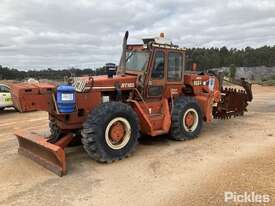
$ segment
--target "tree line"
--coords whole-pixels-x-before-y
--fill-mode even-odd
[[[234,67],[241,67],[264,66],[270,67],[275,65],[275,46],[264,46],[256,49],[249,47],[242,49],[228,49],[227,47],[217,48],[191,48],[187,49],[186,54],[187,59],[186,64],[186,69],[191,69],[193,63],[197,63],[197,69],[202,71],[213,68],[228,67],[234,65]],[[44,79],[48,79],[55,80],[62,79],[66,76],[75,75],[73,76],[96,75],[106,74],[106,70],[104,66],[95,70],[87,68],[88,69],[79,69],[75,68],[55,70],[49,68],[45,70],[29,70],[23,71],[12,68],[5,67],[0,65],[0,79],[15,79],[20,80],[28,78]]]
[[[187,49],[188,68],[193,62],[197,63],[197,68],[200,70],[204,70],[213,68],[228,67],[232,65],[239,67],[244,67],[265,66],[270,67],[275,66],[275,46],[269,47],[271,46],[264,46],[256,49],[249,47],[244,48],[246,49],[237,49],[233,48],[229,49],[227,47],[217,48],[195,48]]]
[[[74,68],[55,70],[49,68],[45,70],[29,70],[23,71],[12,68],[5,67],[0,65],[0,79],[13,80],[19,80],[31,78],[39,79],[60,80],[64,79],[64,77],[69,76],[76,76],[95,75],[99,75],[106,74],[106,70],[105,67],[98,68],[94,70],[89,68],[85,69],[80,69]]]

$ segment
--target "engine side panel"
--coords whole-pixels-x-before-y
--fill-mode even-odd
[[[214,76],[206,75],[201,75],[193,73],[192,73],[184,75],[184,80],[185,86],[189,88],[193,92],[190,95],[194,96],[200,105],[203,112],[204,120],[208,122],[212,122],[212,114],[213,104],[219,102],[221,98],[221,94],[219,88],[219,83],[218,79]]]

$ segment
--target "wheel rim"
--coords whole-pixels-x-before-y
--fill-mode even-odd
[[[117,117],[110,121],[107,126],[105,132],[105,139],[108,146],[113,149],[117,150],[122,148],[126,146],[130,139],[131,135],[131,128],[130,124],[127,119],[126,119],[122,117]]]
[[[189,132],[191,132],[195,131],[198,125],[198,114],[196,110],[192,108],[189,109],[185,111],[187,112],[184,113],[183,120],[183,125],[185,130]]]

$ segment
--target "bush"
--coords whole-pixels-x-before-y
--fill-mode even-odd
[[[229,74],[230,72],[230,77],[231,79],[235,79],[236,73],[236,66],[232,64],[231,66],[230,64],[229,72],[230,70]]]

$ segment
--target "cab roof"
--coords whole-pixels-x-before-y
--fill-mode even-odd
[[[182,51],[186,51],[186,48],[181,48],[177,45],[173,44],[172,41],[168,40],[169,39],[164,38],[164,34],[162,32],[159,37],[149,38],[143,38],[143,44],[131,44],[127,45],[127,49],[129,50],[136,49],[134,50],[139,50],[141,51],[148,48],[149,47],[155,47],[160,48],[173,49]]]

